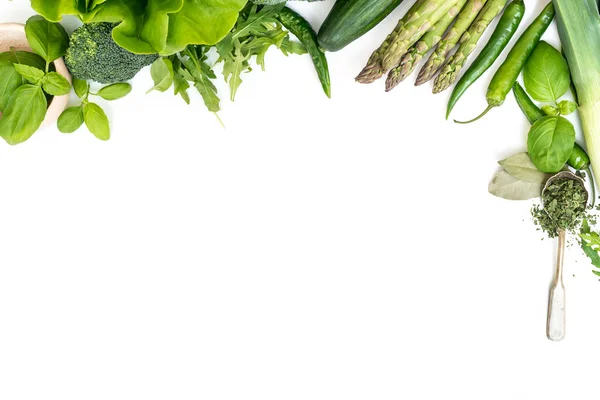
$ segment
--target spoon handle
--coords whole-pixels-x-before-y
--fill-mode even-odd
[[[548,339],[555,341],[561,341],[565,336],[566,321],[565,316],[565,290],[562,277],[566,236],[565,231],[560,231],[558,239],[559,240],[558,247],[556,274],[554,279],[551,285],[550,292],[548,309],[547,332]]]

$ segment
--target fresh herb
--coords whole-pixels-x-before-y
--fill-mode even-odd
[[[547,187],[542,194],[542,206],[538,205],[534,206],[531,211],[533,218],[535,224],[551,238],[556,237],[560,230],[570,231],[572,232],[579,226],[586,214],[587,193],[585,188],[582,183],[573,179],[563,178],[558,178]]]
[[[593,266],[600,269],[600,256],[599,252],[600,248],[600,236],[597,232],[592,232],[587,219],[584,219],[582,223],[580,236],[581,240],[581,245],[582,249],[586,255],[590,260]],[[593,274],[600,276],[600,271],[592,270]]]
[[[525,66],[523,73],[523,77],[526,90],[533,99],[542,102],[551,102],[556,103],[569,89],[571,80],[567,63],[565,59],[558,50],[544,41],[540,41],[531,55]]]
[[[558,116],[550,116],[541,118],[534,123],[531,128],[528,135],[527,146],[529,154],[534,165],[541,171],[547,173],[555,173],[561,170],[564,166],[572,152],[575,142],[575,130],[572,124],[565,118]]]
[[[81,100],[80,105],[67,108],[61,115],[58,120],[58,129],[63,133],[72,133],[79,129],[84,123],[90,132],[100,140],[108,140],[110,137],[110,127],[108,119],[102,108],[97,104],[89,101],[89,96],[97,96],[109,101],[121,99],[131,92],[132,88],[129,83],[116,83],[103,87],[95,93],[91,93],[88,81],[74,79],[73,85],[76,94]]]
[[[30,56],[24,56],[22,52],[11,51],[0,55],[0,109],[3,113],[0,122],[0,135],[8,144],[15,145],[21,143],[29,139],[40,127],[45,117],[49,99],[53,96],[61,96],[70,93],[71,84],[61,75],[52,71],[52,63],[65,54],[68,43],[68,36],[62,25],[55,23],[51,23],[39,16],[32,16],[25,25],[25,32],[30,46],[44,61],[39,63],[38,58]]]

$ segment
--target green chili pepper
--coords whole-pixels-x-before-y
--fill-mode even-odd
[[[508,44],[518,28],[523,18],[525,10],[525,5],[523,0],[514,0],[507,6],[492,35],[486,45],[478,56],[456,85],[448,102],[446,118],[447,120],[455,105],[461,97],[474,82],[482,76],[484,72],[490,68]]]
[[[586,172],[590,179],[591,195],[591,206],[594,207],[595,201],[595,185],[593,175],[591,169],[590,157],[582,147],[576,143],[567,162],[568,165],[576,170],[582,170]],[[530,123],[533,124],[539,119],[546,116],[531,99],[526,92],[518,82],[514,83],[513,90],[516,100],[520,108]]]
[[[316,33],[308,22],[301,15],[290,9],[285,7],[279,12],[278,19],[293,35],[295,35],[304,46],[311,57],[324,91],[327,96],[331,99],[331,86],[330,77],[327,60],[325,54],[319,47]]]
[[[554,17],[555,13],[553,3],[550,2],[541,13],[523,33],[509,53],[506,59],[495,74],[488,88],[486,97],[488,106],[482,114],[472,120],[464,122],[455,121],[455,122],[464,124],[473,122],[478,120],[488,113],[492,108],[500,106],[504,103],[507,95],[513,87],[531,54],[539,42],[543,34],[547,29]]]
[[[526,92],[518,82],[515,82],[513,88],[513,92],[518,105],[523,112],[530,123],[533,124],[539,119],[546,116],[541,110],[531,99]]]

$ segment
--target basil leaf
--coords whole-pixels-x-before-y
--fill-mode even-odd
[[[116,100],[124,97],[131,92],[132,86],[128,83],[116,83],[105,87],[99,90],[97,94],[99,96],[106,100]]]
[[[19,74],[20,74],[28,81],[32,84],[37,85],[41,82],[45,75],[44,71],[40,69],[26,65],[20,64],[12,64]]]
[[[88,94],[89,90],[89,86],[88,81],[75,78],[73,80],[73,87],[75,92],[78,97],[82,99],[86,97]]]
[[[151,76],[154,82],[155,86],[146,93],[149,93],[154,90],[164,92],[170,88],[173,83],[173,77],[174,75],[172,62],[168,59],[163,58],[159,58],[151,65]]]
[[[65,55],[68,47],[69,37],[62,25],[50,22],[38,15],[28,18],[25,28],[25,31],[28,42],[33,51],[45,59],[46,63],[50,63]]]
[[[49,72],[46,76],[43,82],[43,88],[45,92],[51,95],[56,96],[61,96],[69,94],[71,90],[71,85],[66,78],[59,74],[55,72]]]
[[[44,93],[41,87],[28,84],[26,84],[19,87],[11,97],[3,115],[0,121],[0,136],[5,139],[8,144],[15,145],[23,142],[30,138],[39,128],[44,120],[47,108],[47,101]]]
[[[567,92],[570,86],[570,76],[567,62],[560,52],[546,42],[540,41],[529,58],[524,68],[523,75],[525,87],[530,96],[538,101],[545,102],[555,102]]]
[[[529,131],[527,143],[528,150],[531,160],[540,171],[548,173],[554,173],[558,172],[562,169],[569,158],[573,150],[575,142],[575,130],[572,124],[563,117],[542,117],[535,122]]]
[[[556,107],[550,105],[546,105],[541,107],[542,111],[546,116],[556,116],[560,115],[560,110]]]
[[[561,114],[567,116],[565,115],[569,115],[574,112],[577,108],[577,104],[571,101],[567,100],[563,100],[558,103],[558,108]]]
[[[24,78],[17,71],[12,64],[4,64],[0,66],[0,112],[3,112],[9,102],[10,98],[17,89],[17,88],[26,83]]]
[[[84,122],[83,105],[78,107],[69,107],[62,113],[58,119],[58,128],[60,132],[65,133],[72,133],[79,129]]]
[[[539,183],[525,182],[514,177],[504,170],[501,170],[493,179],[488,188],[489,193],[497,197],[509,200],[526,200],[538,197],[540,197],[543,189],[543,184]]]
[[[546,174],[538,170],[532,162],[527,152],[523,152],[499,161],[500,166],[502,166],[505,171],[515,178],[522,181],[541,184],[545,184],[546,182],[551,176],[550,174]]]
[[[101,107],[94,103],[87,103],[84,107],[83,113],[84,119],[86,126],[90,132],[100,140],[108,140],[110,137],[110,130],[108,118]]]
[[[45,69],[46,64],[44,59],[35,53],[23,51],[10,51],[8,52],[0,53],[0,65],[5,64],[22,64],[38,68],[39,69]]]

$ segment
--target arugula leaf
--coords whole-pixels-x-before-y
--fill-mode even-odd
[[[217,93],[217,89],[211,80],[212,79],[216,79],[216,75],[209,65],[206,62],[206,57],[201,47],[198,46],[190,47],[183,53],[189,56],[181,61],[196,89],[201,95],[208,110],[212,112],[218,112],[220,109],[220,100]]]
[[[230,97],[231,101],[235,101],[235,96],[239,87],[242,83],[241,74],[245,72],[249,72],[252,70],[248,62],[251,56],[250,54],[244,54],[242,51],[242,44],[236,39],[234,52],[227,57],[224,61],[223,70],[223,75],[226,82],[229,83],[230,91]]]
[[[596,233],[591,231],[588,221],[585,219],[582,224],[580,236],[582,240],[581,241],[581,247],[584,252],[590,259],[593,266],[600,269],[600,255],[598,251],[600,248],[600,236]],[[592,272],[600,276],[600,272],[592,270]]]

